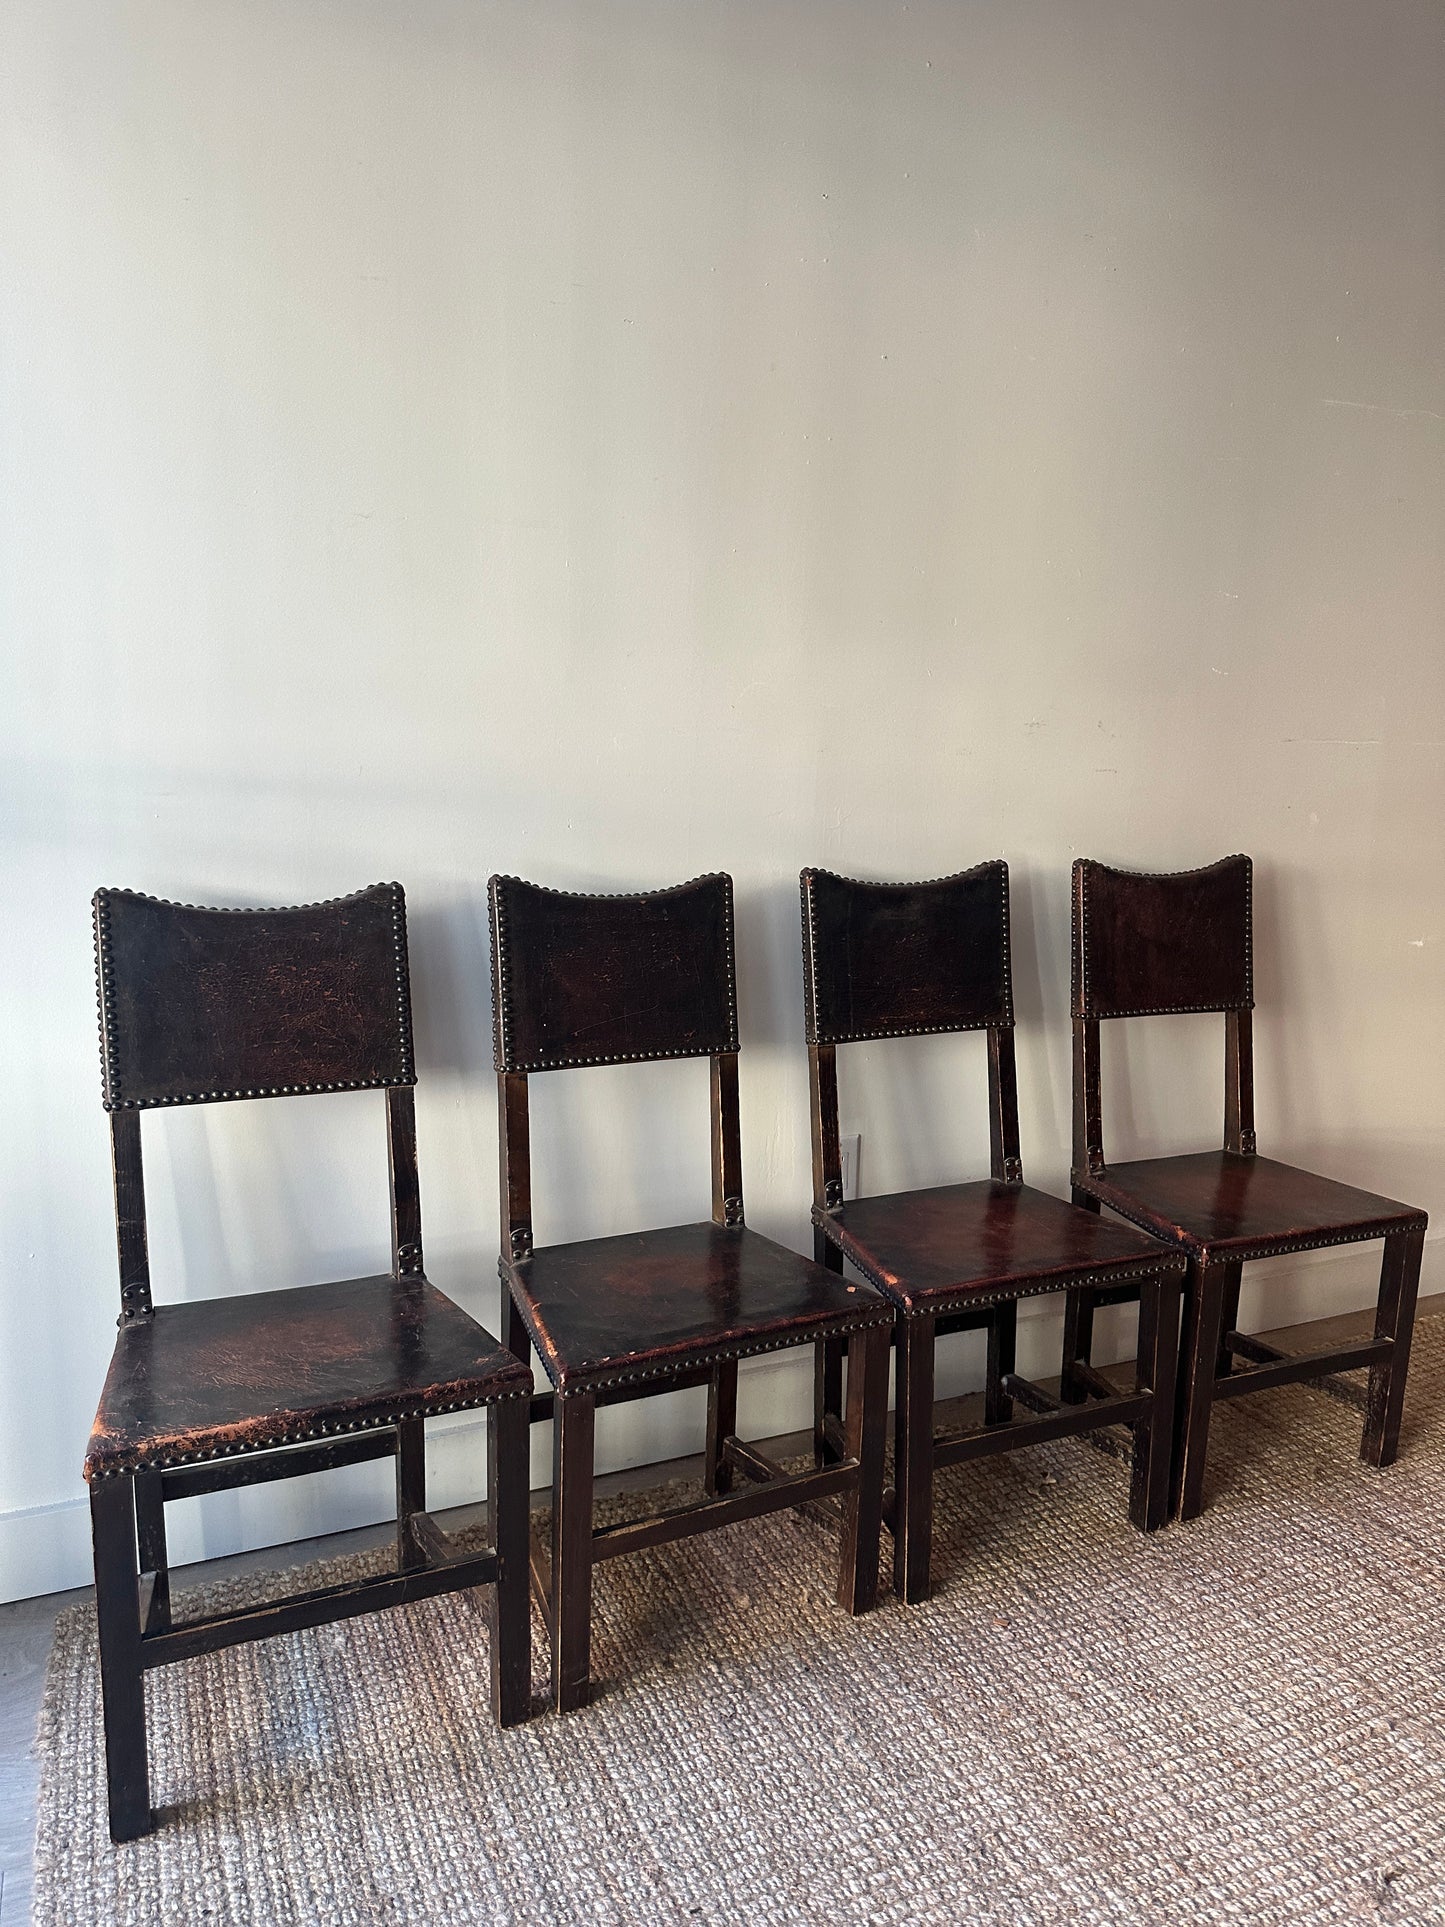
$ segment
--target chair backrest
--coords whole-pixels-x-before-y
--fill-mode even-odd
[[[343,899],[296,908],[235,910],[176,904],[125,890],[100,889],[93,898],[104,1103],[111,1119],[123,1316],[143,1316],[151,1310],[139,1117],[143,1110],[180,1105],[364,1089],[386,1090],[392,1191],[393,1263],[399,1275],[420,1274],[422,1267],[412,1088],[415,1084],[404,895],[400,884],[378,884]]]
[[[801,872],[806,1031],[809,1044],[815,1200],[824,1210],[837,1210],[842,1201],[835,1046],[868,1039],[979,1029],[988,1031],[992,1174],[998,1182],[1021,1183],[1014,1052],[1007,864],[998,859],[943,879],[916,883],[876,883],[847,878],[816,868]]]
[[[489,882],[495,1059],[499,1081],[504,1254],[521,1261],[533,1247],[526,1077],[532,1072],[707,1055],[712,1066],[713,1214],[719,1223],[743,1222],[737,1095],[738,1041],[731,878],[715,873],[671,888],[628,895],[566,893],[498,875]]]
[[[1074,1164],[1077,1171],[1096,1173],[1104,1168],[1098,1030],[1101,1019],[1217,1011],[1226,1017],[1226,1091],[1224,1149],[1244,1155],[1254,1155],[1252,1052],[1252,861],[1247,855],[1234,855],[1197,870],[1173,873],[1133,873],[1084,858],[1073,863],[1072,1010],[1074,1036]]]

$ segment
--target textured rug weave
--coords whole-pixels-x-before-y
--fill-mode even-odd
[[[1358,1416],[1314,1390],[1291,1387],[1219,1411],[1207,1516],[1145,1541],[1125,1521],[1125,1468],[1075,1442],[941,1474],[934,1601],[849,1621],[830,1602],[835,1541],[824,1523],[790,1514],[603,1565],[596,1582],[594,1665],[607,1689],[586,1711],[499,1735],[487,1712],[485,1631],[474,1601],[457,1596],[188,1662],[148,1676],[153,1798],[167,1810],[159,1833],[118,1850],[107,1842],[93,1613],[77,1606],[59,1620],[38,1743],[44,1766],[36,1854],[36,1924],[399,1927],[413,1923],[966,1923],[971,1927],[1260,1923],[1445,1922],[1445,1320],[1421,1323],[1402,1461],[1382,1475],[1357,1462]]]

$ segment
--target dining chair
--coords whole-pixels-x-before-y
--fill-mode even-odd
[[[119,1331],[84,1462],[92,1519],[111,1838],[124,1842],[152,1827],[144,1683],[146,1671],[228,1647],[480,1584],[489,1584],[491,1710],[503,1726],[525,1720],[530,1704],[527,1554],[529,1369],[424,1276],[413,1098],[414,1072],[404,896],[399,884],[379,884],[337,901],[287,909],[224,910],[177,904],[123,890],[102,889],[93,897],[104,1103],[109,1114],[121,1291]],[[142,1161],[142,1113],[182,1105],[363,1090],[384,1092],[390,1171],[391,1267],[375,1276],[156,1304],[152,1301]],[[173,1615],[164,1508],[168,1502],[391,1456],[396,1461],[396,1570],[200,1616]],[[462,1550],[426,1510],[425,1419],[470,1408],[485,1408],[491,1547]]]
[[[1007,864],[992,860],[953,876],[923,883],[868,883],[815,868],[801,872],[805,1007],[810,1073],[816,1256],[837,1274],[848,1261],[890,1299],[897,1312],[895,1481],[885,1518],[893,1529],[895,1590],[911,1604],[929,1596],[935,1471],[1048,1440],[1124,1426],[1132,1433],[1130,1519],[1150,1532],[1166,1520],[1181,1260],[1157,1242],[1024,1184],[1018,1122]],[[853,1199],[844,1198],[840,1151],[837,1049],[861,1041],[974,1030],[986,1032],[991,1174],[984,1179]],[[1084,1362],[1074,1368],[1084,1399],[1069,1401],[1016,1372],[1016,1307],[1021,1298],[1064,1292],[1085,1282],[1096,1289],[1127,1289],[1141,1301],[1135,1387],[1125,1393]],[[983,1424],[935,1436],[935,1350],[938,1337],[976,1328],[988,1331]],[[825,1464],[837,1449],[841,1343],[831,1338],[817,1348],[814,1451]]]
[[[1178,1250],[1187,1260],[1172,1504],[1183,1519],[1202,1511],[1210,1420],[1215,1403],[1288,1383],[1316,1379],[1365,1408],[1362,1456],[1377,1467],[1392,1463],[1397,1451],[1426,1219],[1424,1211],[1258,1155],[1254,1120],[1252,862],[1237,854],[1195,871],[1135,873],[1083,858],[1073,865],[1073,1196],[1092,1211],[1106,1207]],[[1099,1024],[1110,1019],[1215,1011],[1226,1018],[1223,1149],[1108,1164],[1104,1153]],[[1244,1263],[1374,1239],[1385,1243],[1374,1333],[1368,1340],[1292,1354],[1236,1329]],[[1065,1371],[1081,1371],[1089,1357],[1094,1296],[1081,1291],[1071,1310]],[[1367,1367],[1370,1379],[1362,1395],[1337,1375]]]
[[[891,1306],[869,1287],[846,1284],[825,1268],[748,1228],[744,1217],[738,1101],[738,1037],[732,880],[717,873],[672,888],[618,896],[567,894],[501,875],[490,879],[495,1051],[500,1107],[502,1277],[510,1298],[509,1341],[520,1359],[535,1345],[553,1390],[532,1400],[533,1421],[551,1419],[554,1469],[550,1550],[534,1535],[532,1573],[551,1637],[555,1704],[564,1711],[589,1698],[592,1577],[596,1562],[838,1494],[844,1512],[837,1599],[855,1615],[876,1603]],[[555,1070],[697,1057],[710,1061],[712,1209],[705,1221],[548,1246],[533,1239],[528,1077]],[[703,1498],[647,1517],[599,1526],[594,1523],[594,1428],[596,1408],[703,1383],[709,1387]],[[809,1343],[824,1336],[851,1338],[846,1417],[836,1460],[792,1474],[737,1435],[738,1360]]]

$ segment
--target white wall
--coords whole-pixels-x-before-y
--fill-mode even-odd
[[[1013,866],[1023,1143],[1029,1176],[1059,1190],[1068,1170],[1067,873],[1074,853],[1167,868],[1246,848],[1257,860],[1261,1148],[1445,1212],[1445,689],[1441,458],[1445,455],[1445,11],[1422,0],[983,0],[967,5],[220,0],[11,1],[0,25],[0,627],[4,648],[0,1597],[84,1580],[88,1545],[79,1468],[117,1304],[87,903],[98,882],[219,904],[308,900],[395,875],[411,901],[425,1228],[432,1276],[488,1322],[498,1313],[484,878],[502,868],[562,886],[639,888],[726,866],[738,883],[746,1184],[752,1223],[803,1248],[810,1195],[795,873],[808,860],[882,877],[930,876],[1002,852]],[[238,1291],[368,1266],[385,1247],[379,1099],[175,1113],[146,1123],[157,1295]],[[544,1239],[706,1212],[705,1071],[688,1066],[535,1083],[537,1228]],[[865,1189],[976,1172],[987,1155],[979,1042],[862,1049],[844,1063],[844,1123],[862,1130]],[[1108,1036],[1115,1149],[1213,1143],[1220,1118],[1219,1026],[1197,1018]],[[385,1493],[370,1467],[329,1489],[221,1496],[181,1536],[198,1553],[378,1514]],[[1256,1325],[1366,1301],[1371,1259],[1356,1252],[1293,1267],[1251,1297]],[[606,1415],[609,1463],[691,1448],[701,1427],[698,1395]],[[806,1374],[777,1362],[748,1374],[747,1419],[766,1432],[803,1415]],[[463,1427],[440,1450],[437,1502],[475,1493],[477,1434]]]

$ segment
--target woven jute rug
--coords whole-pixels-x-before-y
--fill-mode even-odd
[[[1385,1474],[1358,1463],[1359,1416],[1313,1389],[1290,1388],[1220,1409],[1207,1516],[1145,1540],[1126,1523],[1125,1468],[1075,1441],[941,1474],[934,1600],[849,1621],[831,1603],[835,1540],[824,1522],[791,1514],[603,1565],[596,1582],[594,1664],[606,1688],[586,1711],[498,1734],[487,1712],[485,1632],[474,1599],[455,1597],[196,1660],[148,1676],[153,1790],[165,1823],[151,1838],[115,1850],[106,1832],[94,1613],[78,1606],[60,1618],[38,1740],[43,1762],[34,1919],[42,1927],[164,1922],[269,1927],[308,1923],[952,1923],[981,1927],[1445,1921],[1445,1320],[1420,1326],[1402,1460]]]

